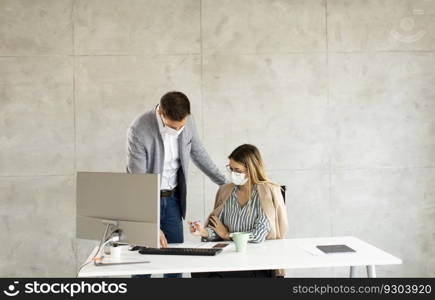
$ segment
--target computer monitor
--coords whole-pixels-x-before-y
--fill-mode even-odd
[[[76,190],[77,201],[76,220],[76,237],[84,239],[101,240],[108,223],[115,224],[111,229],[121,229],[120,241],[139,246],[159,247],[160,211],[160,180],[158,174],[140,174],[93,172],[77,172]]]

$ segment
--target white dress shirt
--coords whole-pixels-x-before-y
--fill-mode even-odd
[[[181,165],[179,157],[179,151],[178,136],[166,133],[165,129],[165,125],[161,117],[158,112],[158,106],[156,109],[156,116],[158,121],[159,127],[160,132],[163,140],[164,146],[164,162],[163,173],[161,176],[161,190],[171,190],[175,188],[178,184],[177,179],[177,173]]]

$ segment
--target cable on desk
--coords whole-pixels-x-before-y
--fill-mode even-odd
[[[99,244],[99,246],[94,256],[87,262],[86,262],[80,266],[77,272],[76,278],[78,278],[78,276],[81,270],[86,266],[93,262],[94,262],[95,265],[97,260],[102,260],[103,258],[103,256],[97,258],[98,255],[103,247],[109,242],[111,242],[111,239],[114,233],[119,233],[119,230],[116,230],[112,231],[108,239],[105,241],[107,234],[108,229],[110,228],[110,224],[107,225],[109,226],[107,226],[102,239],[101,240]]]

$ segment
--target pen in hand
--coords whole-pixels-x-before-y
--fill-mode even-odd
[[[194,226],[200,222],[198,219],[197,221],[195,221],[189,222],[190,227],[193,229],[193,232],[196,232],[197,230],[196,226]]]

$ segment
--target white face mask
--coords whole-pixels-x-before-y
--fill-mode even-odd
[[[178,130],[176,130],[172,128],[168,127],[170,126],[165,126],[164,128],[165,132],[169,135],[175,136],[179,136],[183,130],[184,128],[184,126]]]
[[[246,174],[242,173],[232,172],[230,172],[230,179],[233,184],[238,185],[243,185],[249,180],[246,178]]]
[[[184,128],[184,126],[182,127],[178,130],[172,128],[166,125],[164,121],[164,118],[161,114],[161,118],[164,128],[164,132],[169,135],[178,137],[182,132]]]

